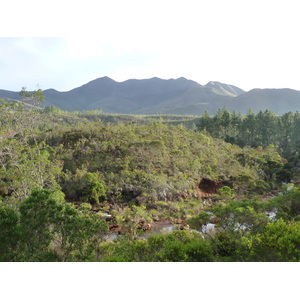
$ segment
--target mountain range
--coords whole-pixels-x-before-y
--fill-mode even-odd
[[[150,79],[131,79],[121,82],[117,82],[108,77],[102,77],[89,82],[81,86],[66,92],[60,92],[54,89],[50,89],[44,90],[45,100],[42,106],[55,106],[63,110],[72,111],[101,110],[106,113],[137,114],[183,114],[200,115],[206,110],[212,115],[225,106],[231,111],[235,110],[244,114],[250,108],[256,113],[260,110],[270,110],[279,115],[289,111],[300,111],[300,91],[289,89],[253,89],[247,92],[235,86],[214,81],[210,81],[206,85],[202,85],[194,81],[181,77],[177,79],[170,79],[166,80],[155,77]],[[20,100],[19,93],[5,90],[0,90],[0,98]]]

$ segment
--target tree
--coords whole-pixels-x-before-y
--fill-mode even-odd
[[[298,111],[294,114],[293,123],[294,125],[291,134],[291,138],[293,146],[294,147],[292,147],[294,151],[300,151],[300,118],[300,114]]]
[[[6,252],[2,256],[7,260],[12,259],[15,261],[80,261],[91,260],[96,257],[99,250],[99,245],[107,231],[107,223],[97,215],[88,212],[82,213],[76,209],[70,204],[64,203],[64,196],[62,192],[36,188],[32,192],[21,204],[19,208],[19,214],[10,209],[4,209],[0,206],[0,228],[1,232],[0,239],[8,249],[12,249],[13,257],[7,257]]]
[[[106,189],[104,183],[100,180],[98,175],[96,173],[88,172],[85,170],[76,169],[76,174],[66,173],[64,182],[63,186],[63,190],[66,194],[67,199],[71,201],[87,202],[91,204],[98,204],[101,202],[106,200]]]
[[[242,120],[242,115],[234,110],[232,114],[231,115],[230,128],[227,139],[226,141],[231,143],[234,144],[238,144],[239,146],[243,146],[243,144],[241,140],[240,135]]]
[[[59,212],[56,217],[54,227],[56,232],[56,236],[54,242],[58,253],[60,253],[60,259],[63,261],[82,261],[93,260],[93,258],[97,257],[97,252],[99,252],[99,243],[103,241],[104,236],[108,230],[106,221],[99,218],[99,216],[88,212],[82,213],[69,204],[59,205]]]
[[[0,203],[0,261],[14,261],[15,257],[17,254],[18,247],[18,243],[21,237],[21,233],[19,225],[19,215],[12,207],[4,206]]]
[[[289,112],[284,114],[279,118],[278,123],[278,132],[279,136],[278,138],[279,142],[279,146],[281,150],[283,156],[290,156],[292,153],[293,148],[292,145],[292,136],[294,124],[294,114],[291,112]]]
[[[27,197],[33,188],[38,187],[42,188],[59,189],[59,186],[56,180],[62,168],[61,161],[50,160],[50,153],[51,149],[43,142],[39,143],[33,141],[33,144],[29,141],[15,138],[1,141],[0,160],[0,178],[2,181],[0,185],[0,195],[5,197],[9,196],[18,201],[20,201]]]
[[[199,123],[196,125],[199,130],[202,131],[202,130],[206,132],[210,132],[211,134],[211,131],[212,119],[206,109],[204,113],[200,118]]]
[[[49,114],[54,113],[59,113],[63,112],[62,110],[54,106],[45,106],[44,110],[43,108],[43,113]]]
[[[28,92],[26,89],[26,87],[22,87],[22,89],[19,94],[22,98],[22,100],[26,103],[31,104],[36,107],[39,107],[42,102],[44,101],[45,97],[42,90],[40,89],[37,90],[32,92]]]
[[[260,111],[257,115],[257,136],[259,145],[265,147],[271,144],[275,141],[277,137],[274,135],[276,135],[277,129],[276,117],[274,113],[268,110],[265,110],[265,112]]]
[[[38,189],[34,189],[30,195],[21,204],[19,209],[20,213],[20,223],[22,235],[20,243],[20,250],[23,249],[19,255],[21,261],[46,261],[51,257],[57,259],[54,251],[50,247],[50,245],[54,239],[55,235],[55,220],[59,211],[59,202],[49,190]]]
[[[252,109],[248,109],[247,113],[245,117],[242,121],[241,127],[241,131],[240,136],[241,134],[241,141],[242,139],[244,145],[255,146],[256,129],[257,127],[256,117]]]
[[[286,191],[272,199],[269,202],[270,208],[274,209],[277,211],[276,215],[276,219],[282,218],[283,220],[288,221],[299,221],[300,219],[300,190],[296,188],[294,188],[289,191]]]
[[[249,245],[250,254],[248,259],[252,261],[261,261],[284,262],[300,262],[300,222],[286,222],[282,219],[278,219],[276,222],[267,224],[265,229],[263,232],[250,237],[243,242]]]
[[[106,200],[106,193],[105,188],[102,182],[99,181],[95,173],[87,173],[82,177],[81,181],[82,187],[81,192],[84,202],[88,202],[92,204],[96,204],[95,203],[99,204],[100,201],[102,201]]]
[[[220,227],[225,230],[229,230],[233,233],[235,233],[238,235],[243,235],[248,232],[258,232],[261,228],[267,224],[269,220],[267,216],[264,212],[265,207],[263,203],[256,199],[248,200],[250,199],[244,199],[240,200],[232,200],[226,205],[221,204],[214,206],[211,210],[215,215],[218,221],[217,227]]]
[[[231,115],[227,108],[224,105],[223,109],[220,109],[218,110],[216,115],[212,118],[213,122],[212,122],[214,134],[213,136],[219,138],[225,139],[228,138],[228,134],[230,129],[231,119]]]

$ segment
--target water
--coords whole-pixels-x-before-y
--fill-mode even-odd
[[[273,211],[265,212],[268,217],[269,217],[271,221],[275,221],[276,216],[277,212],[277,211],[276,207],[275,209],[271,210]]]
[[[216,232],[215,225],[216,224],[210,223],[209,223],[205,225],[202,225],[202,233],[210,234],[210,235]]]
[[[163,221],[161,222],[155,222],[150,230],[148,230],[137,236],[137,237],[141,239],[145,239],[149,238],[150,235],[159,233],[160,234],[168,234],[173,232],[173,231],[178,229],[178,225],[172,223],[167,221]],[[215,224],[211,223],[209,223],[205,225],[202,225],[202,232],[196,230],[192,230],[190,231],[195,231],[199,233],[204,237],[204,234],[207,234],[212,235],[216,233],[217,229],[215,228]],[[271,211],[266,211],[265,214],[269,217],[271,221],[274,221],[276,216],[277,210],[278,209],[274,209]],[[105,238],[106,241],[111,241],[115,239],[119,236],[117,233],[109,233]],[[238,228],[244,230],[248,229],[248,227],[244,225],[238,224],[237,225]],[[211,214],[213,218],[213,212],[206,211],[210,214]]]
[[[161,222],[163,223],[158,222],[156,223],[154,223],[153,227],[149,230],[147,230],[141,234],[137,235],[137,238],[143,239],[147,239],[150,235],[159,233],[162,234],[168,234],[175,230],[177,230],[177,226],[174,224],[166,222]],[[103,238],[107,241],[111,241],[115,239],[119,236],[121,236],[116,233],[111,233],[106,236]]]
[[[168,234],[172,232],[177,229],[176,225],[169,223],[171,224],[166,224],[159,226],[155,226],[149,230],[145,231],[142,235],[138,236],[141,238],[148,238],[150,235],[159,233],[160,234]]]
[[[112,234],[107,234],[109,235],[104,236],[104,240],[107,241],[112,241],[118,237],[118,234],[114,233],[110,233]]]

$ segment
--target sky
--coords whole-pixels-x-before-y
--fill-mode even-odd
[[[292,0],[277,1],[259,0],[211,0],[203,1],[153,0],[63,1],[39,1],[35,0],[21,1],[10,0],[3,8],[0,23],[0,89],[19,91],[25,86],[28,90],[53,88],[60,91],[67,91],[100,77],[107,76],[117,81],[157,77],[165,79],[184,77],[204,85],[210,81],[218,81],[237,86],[247,91],[256,88],[289,88],[300,90],[300,82],[298,75],[300,69],[299,16],[299,4]]]

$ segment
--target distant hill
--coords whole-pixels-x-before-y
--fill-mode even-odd
[[[250,107],[255,112],[267,109],[271,110],[277,114],[281,114],[285,112],[300,110],[300,91],[288,89],[254,89],[247,92],[235,86],[214,81],[211,81],[205,85],[198,84],[197,82],[183,78],[165,80],[156,77],[149,79],[132,79],[121,82],[117,82],[108,77],[102,77],[66,92],[60,92],[53,89],[44,90],[45,99],[44,106],[55,106],[63,110],[73,111],[96,110],[101,110],[107,113],[136,114],[163,114],[200,115],[206,110],[212,115],[225,106],[231,111],[236,110],[245,114]],[[0,98],[7,98],[20,100],[18,93],[4,90],[0,90]]]
[[[300,111],[300,91],[289,89],[253,89],[246,93],[242,94],[236,98],[232,98],[226,106],[231,111],[236,110],[242,113],[246,113],[247,109],[250,108],[256,113],[260,111],[268,109],[279,115],[289,111]]]
[[[203,86],[193,81],[182,78],[166,80],[155,78],[140,80],[132,79],[122,82],[117,82],[107,77],[103,77],[92,81],[80,87],[74,89],[68,92],[58,92],[54,90],[45,90],[46,105],[54,105],[62,109],[71,111],[78,110],[91,110],[100,109],[108,113],[145,114],[193,114],[198,110],[202,111],[201,106],[203,107],[216,104],[220,105],[230,98],[225,94],[216,93],[212,88]]]

